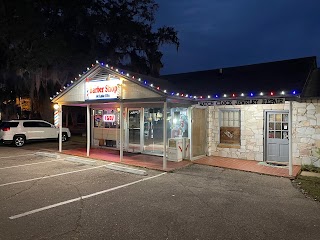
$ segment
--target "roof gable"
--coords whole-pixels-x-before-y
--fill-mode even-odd
[[[112,67],[106,67],[100,64],[96,64],[93,68],[89,70],[83,75],[74,81],[71,81],[70,85],[66,87],[52,99],[53,102],[58,103],[79,103],[87,101],[102,100],[100,99],[115,101],[115,99],[121,98],[122,93],[122,99],[143,99],[147,98],[149,99],[156,98],[158,99],[165,96],[166,94],[158,88],[144,80],[140,78],[135,79],[130,73],[125,74],[121,71]],[[96,93],[98,87],[108,83],[118,78],[121,82],[121,94],[119,92],[119,97],[110,98],[110,99],[102,97],[100,98],[94,98],[90,93],[90,87],[96,88],[91,92]],[[159,81],[165,81],[164,79]]]

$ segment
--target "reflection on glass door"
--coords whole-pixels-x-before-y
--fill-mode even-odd
[[[144,135],[144,144],[143,149],[144,153],[146,153],[156,155],[163,155],[163,108],[144,108],[144,127],[143,131]]]
[[[128,151],[135,152],[140,152],[140,116],[141,110],[139,109],[128,109],[128,118],[129,142]]]

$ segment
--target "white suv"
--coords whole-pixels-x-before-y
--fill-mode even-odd
[[[12,143],[18,147],[22,147],[26,141],[39,140],[59,139],[59,129],[50,123],[43,120],[11,120],[9,121],[4,121],[0,123],[0,141],[11,144]],[[68,128],[62,128],[62,141],[65,142],[72,136]]]

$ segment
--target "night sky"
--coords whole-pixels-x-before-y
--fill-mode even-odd
[[[320,0],[314,0],[190,0],[156,0],[160,7],[157,16],[156,26],[164,25],[173,27],[177,30],[180,41],[180,47],[178,51],[172,46],[162,47],[164,67],[160,74],[167,74],[205,70],[223,67],[228,67],[311,56],[318,56],[318,67],[320,63]]]

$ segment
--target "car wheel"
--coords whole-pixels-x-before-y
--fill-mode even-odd
[[[62,142],[66,142],[68,139],[68,137],[67,133],[62,133]]]
[[[22,147],[25,143],[25,137],[23,136],[15,136],[13,140],[13,144],[17,147]]]

